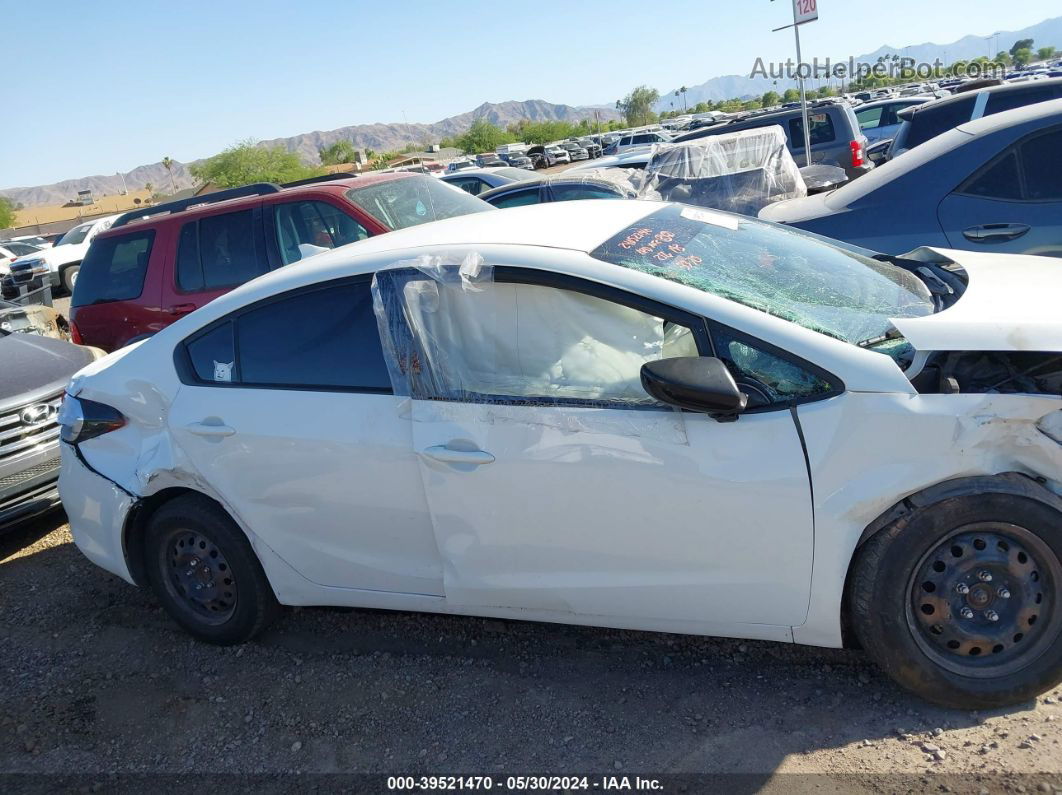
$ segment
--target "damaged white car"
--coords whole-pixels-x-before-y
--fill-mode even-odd
[[[62,496],[76,543],[91,560],[133,584],[150,585],[170,614],[194,636],[215,643],[242,643],[266,626],[282,605],[338,605],[501,617],[863,648],[900,684],[939,704],[976,709],[1020,702],[1062,679],[1062,320],[1057,305],[1062,272],[1056,260],[921,249],[906,259],[875,259],[803,233],[738,216],[660,202],[579,201],[535,206],[446,220],[344,247],[248,283],[132,347],[90,365],[72,381],[62,411]]]

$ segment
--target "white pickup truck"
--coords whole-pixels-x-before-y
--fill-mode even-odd
[[[10,265],[11,275],[18,281],[27,281],[48,276],[53,288],[62,287],[68,292],[72,293],[81,263],[94,236],[110,228],[118,214],[92,219],[67,231],[52,247],[14,259]]]

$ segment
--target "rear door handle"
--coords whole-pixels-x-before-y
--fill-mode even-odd
[[[1030,229],[1029,225],[1017,223],[996,223],[971,227],[964,230],[962,235],[972,242],[1003,242],[1016,239],[1027,233]]]
[[[488,464],[495,461],[495,457],[488,452],[480,450],[456,450],[443,445],[436,445],[423,450],[423,455],[437,461],[450,464],[461,464],[477,466]]]
[[[191,313],[197,308],[195,304],[189,303],[183,303],[171,306],[167,310],[168,314],[179,315],[185,315]]]
[[[219,438],[231,436],[235,434],[236,430],[229,426],[219,423],[196,422],[187,425],[186,428],[189,432],[195,435],[207,438]]]

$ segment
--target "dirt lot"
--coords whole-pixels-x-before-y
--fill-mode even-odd
[[[979,714],[938,709],[907,695],[881,676],[861,653],[751,642],[377,611],[291,610],[258,641],[239,648],[216,648],[194,642],[171,622],[147,591],[135,589],[88,563],[75,548],[61,515],[0,536],[0,774],[29,773],[33,776],[0,777],[0,790],[39,788],[55,780],[38,774],[76,775],[86,791],[109,790],[113,774],[208,773],[207,792],[229,773],[260,774],[281,788],[289,773],[657,775],[671,773],[748,774],[725,780],[724,789],[825,792],[875,791],[1049,792],[1062,787],[1062,689],[1011,710]],[[705,779],[664,779],[669,791],[700,791]],[[360,789],[383,790],[385,778],[360,779]]]

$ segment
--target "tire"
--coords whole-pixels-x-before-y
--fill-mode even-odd
[[[1000,493],[987,493],[943,500],[901,518],[876,533],[858,550],[850,582],[848,605],[854,631],[866,652],[897,683],[927,700],[946,707],[965,709],[992,709],[1027,701],[1062,682],[1062,517],[1054,508],[1030,498]]]
[[[280,612],[280,607],[259,562],[243,532],[217,504],[201,495],[188,494],[166,503],[151,518],[145,534],[145,569],[152,588],[165,609],[183,628],[198,639],[217,645],[234,645],[249,640],[271,623]]]
[[[72,296],[80,268],[80,264],[68,266],[61,271],[60,276],[61,285],[68,295]]]

